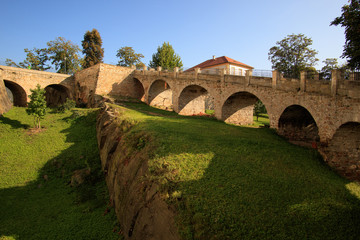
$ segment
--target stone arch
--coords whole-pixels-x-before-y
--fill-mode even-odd
[[[54,107],[58,106],[62,104],[66,101],[67,98],[70,98],[70,90],[66,87],[64,85],[58,84],[51,84],[45,87],[46,94],[45,92],[45,95],[46,101],[48,106],[50,107]]]
[[[127,90],[129,97],[137,99],[144,102],[145,100],[145,92],[144,87],[142,83],[139,79],[135,78],[131,78],[130,80],[125,80],[124,83],[125,84],[127,85]]]
[[[222,116],[222,120],[229,123],[240,125],[249,125],[253,124],[254,120],[254,109],[256,102],[262,100],[254,94],[247,91],[239,91],[234,93],[227,97],[222,106],[222,111],[221,109]],[[265,107],[266,108],[265,104],[263,103]]]
[[[18,84],[14,82],[6,80],[4,80],[4,83],[5,87],[11,91],[13,98],[13,104],[14,106],[18,106],[25,107],[27,104],[27,96],[26,92],[23,87],[22,87]]]
[[[184,87],[182,91],[180,93],[178,101],[178,113],[182,115],[191,115],[204,114],[205,112],[209,106],[213,105],[214,99],[207,90],[203,87],[199,85],[189,85],[185,87]]]
[[[341,175],[345,176],[350,179],[356,180],[360,179],[360,122],[348,122],[341,125],[336,131],[332,138],[329,142],[327,147],[325,147],[324,151],[325,155],[324,159],[328,164],[338,170]]]
[[[167,110],[173,110],[173,101],[172,103],[173,93],[172,89],[170,86],[166,81],[162,80],[154,80],[156,81],[152,82],[149,88],[148,93],[148,101],[149,105],[158,107]]]
[[[311,142],[318,142],[320,139],[319,134],[319,130],[316,121],[312,115],[307,109],[300,105],[292,105],[285,108],[285,109],[280,116],[278,123],[278,133],[292,141]]]

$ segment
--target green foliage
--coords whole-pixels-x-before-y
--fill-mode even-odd
[[[162,46],[157,48],[157,52],[156,53],[152,55],[152,59],[148,65],[152,68],[162,67],[163,70],[172,70],[176,67],[179,67],[179,69],[182,69],[183,65],[182,61],[179,55],[176,54],[173,48],[169,43],[170,42],[164,42]]]
[[[259,99],[255,104],[254,107],[254,114],[256,117],[257,118],[256,121],[258,121],[258,119],[261,113],[267,113],[265,106]]]
[[[117,52],[116,57],[119,57],[120,59],[117,65],[126,67],[137,66],[143,65],[143,64],[140,59],[145,57],[141,54],[135,52],[132,47],[125,46],[125,47],[120,48]]]
[[[82,45],[83,49],[82,53],[85,54],[84,61],[83,59],[82,66],[83,68],[87,68],[97,64],[98,63],[102,63],[103,61],[104,54],[104,50],[102,47],[102,40],[99,32],[95,29],[94,28],[91,32],[87,31],[84,36],[84,40],[82,41]]]
[[[79,70],[80,70],[80,63],[83,62],[79,54],[80,48],[75,44],[61,37],[59,37],[52,41],[47,43],[48,48],[39,49],[35,48],[33,50],[25,49],[24,50],[27,55],[26,59],[18,64],[10,59],[6,59],[6,64],[9,66],[45,71],[51,68],[50,63],[54,66],[55,70],[59,73],[72,74]]]
[[[293,34],[286,36],[283,40],[276,42],[277,46],[274,46],[269,50],[268,57],[272,64],[272,68],[281,72],[286,76],[295,77],[300,78],[300,72],[304,70],[309,67],[313,67],[318,60],[316,57],[317,51],[309,47],[312,45],[312,39],[307,37],[302,34],[297,35]]]
[[[80,49],[78,45],[74,44],[70,41],[62,37],[59,37],[54,40],[47,43],[48,49],[47,47],[47,51],[49,59],[54,66],[58,73],[68,74],[72,74],[79,70],[80,70],[80,66],[81,60],[79,55]]]
[[[27,114],[29,115],[33,115],[34,119],[34,127],[39,129],[40,128],[41,128],[40,124],[40,120],[43,119],[46,113],[46,107],[47,105],[45,97],[45,89],[42,89],[40,85],[38,84],[37,83],[36,89],[30,89],[31,93],[31,95],[29,95],[30,101],[26,110]]]
[[[345,28],[345,35],[346,41],[343,52],[342,57],[347,58],[348,66],[353,70],[355,69],[360,70],[360,36],[359,32],[360,20],[360,0],[349,0],[350,4],[347,4],[342,7],[342,15],[334,19],[330,24],[335,26],[339,25]]]
[[[62,104],[56,108],[56,111],[60,113],[64,113],[65,111],[70,110],[74,108],[75,108],[76,104],[76,102],[74,100],[67,98],[65,102],[65,103]]]
[[[12,60],[8,58],[7,58],[5,62],[6,66],[15,67],[20,67],[19,64],[16,63]]]
[[[114,209],[108,206],[109,197],[101,169],[95,129],[97,111],[92,109],[77,109],[83,116],[75,121],[67,121],[71,115],[70,111],[63,113],[49,113],[42,123],[48,130],[33,135],[28,128],[32,121],[31,117],[26,114],[25,108],[14,107],[0,118],[0,180],[0,239],[27,239],[31,240],[48,239],[122,239],[115,231],[119,231]],[[77,187],[72,187],[68,184],[74,171],[90,167],[91,171],[84,184]]]
[[[251,128],[229,125],[219,121],[180,116],[173,113],[152,108],[143,104],[125,104],[134,110],[120,108],[125,119],[132,119],[138,123],[129,132],[141,131],[152,135],[151,140],[157,145],[148,161],[150,178],[159,183],[163,198],[178,210],[177,222],[183,239],[357,239],[360,233],[360,185],[342,179],[327,166],[316,151],[290,144],[267,128]]]
[[[325,64],[321,70],[321,78],[323,79],[330,80],[331,78],[331,74],[332,70],[340,68],[339,67],[338,62],[336,58],[328,58],[322,62]]]
[[[45,71],[51,68],[47,65],[47,61],[49,60],[47,53],[47,48],[41,49],[34,48],[32,51],[26,48],[24,50],[27,55],[26,59],[18,64],[17,64],[10,59],[6,59],[6,65],[8,66],[12,66],[17,67],[30,69],[44,71]]]

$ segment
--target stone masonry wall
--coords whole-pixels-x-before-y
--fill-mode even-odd
[[[173,98],[172,94],[172,90],[166,82],[160,80],[156,80],[151,86],[149,90],[148,97],[148,99],[149,105],[158,107],[167,110],[171,110],[173,109],[172,102],[172,98]]]
[[[49,72],[32,70],[12,67],[4,66],[0,66],[3,71],[3,80],[11,81],[17,84],[23,88],[27,96],[31,94],[30,89],[35,89],[37,84],[40,84],[41,87],[44,88],[52,84],[62,84],[70,90],[72,95],[74,87],[73,82],[71,75],[53,73]],[[29,101],[29,99],[26,100]]]
[[[96,91],[99,74],[100,68],[100,64],[98,64],[78,72],[74,74],[75,95],[74,97],[77,104],[77,105],[90,107],[94,106],[95,102],[95,93]]]
[[[0,115],[1,115],[8,111],[12,106],[12,104],[8,96],[3,80],[2,73],[4,71],[0,70]]]
[[[233,95],[229,98],[228,98],[224,104],[222,111],[223,117],[222,117],[225,122],[240,125],[249,125],[253,124],[253,115],[254,105],[257,101],[258,99],[254,95],[243,92],[244,93],[238,93]]]
[[[349,122],[343,125],[339,128],[327,146],[323,146],[319,149],[323,156],[325,161],[332,167],[337,170],[340,174],[352,180],[360,180],[360,123]]]
[[[140,98],[144,95],[144,91],[142,85],[130,75],[135,70],[130,68],[110,65],[106,64],[102,64],[99,66],[100,70],[97,87],[95,93],[98,95],[103,95],[122,96],[136,98]]]
[[[181,94],[179,100],[179,114],[186,115],[190,115],[202,113],[205,113],[205,101],[207,97],[207,91],[203,88],[199,86],[190,86],[184,89]]]

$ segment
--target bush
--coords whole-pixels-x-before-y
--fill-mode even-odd
[[[71,109],[75,107],[76,105],[75,101],[68,98],[67,98],[65,102],[66,103],[64,103],[60,105],[56,108],[56,111],[60,113],[64,113],[66,111]]]

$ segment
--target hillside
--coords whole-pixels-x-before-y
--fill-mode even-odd
[[[43,129],[39,132],[32,130],[33,117],[26,114],[25,108],[13,107],[9,112],[0,117],[0,240],[25,239],[29,240],[52,239],[119,239],[116,217],[112,208],[108,207],[108,194],[106,186],[101,174],[99,155],[97,147],[95,127],[97,110],[80,109],[61,114],[49,111],[42,122]],[[75,170],[90,169],[90,174],[83,178],[84,183],[79,185],[72,184],[71,180]]]
[[[276,134],[272,129],[241,127],[226,124],[222,122],[204,117],[182,117],[173,113],[152,108],[144,104],[128,103],[123,107],[112,106],[116,111],[120,128],[127,126],[120,142],[129,143],[127,152],[142,155],[139,151],[147,148],[149,172],[148,178],[159,183],[162,199],[175,208],[178,214],[176,220],[182,238],[187,239],[358,239],[360,231],[360,186],[356,183],[345,180],[330,169],[315,150],[292,145]]]
[[[172,112],[162,111],[140,103],[123,103],[123,107],[112,105],[116,112],[117,122],[124,130],[120,140],[126,142],[124,146],[136,159],[143,150],[141,157],[147,156],[148,173],[143,180],[157,183],[160,196],[176,213],[175,222],[183,239],[358,239],[360,232],[360,185],[344,179],[330,169],[315,150],[292,145],[276,134],[272,129],[234,126],[206,117],[184,117]],[[129,233],[119,229],[112,208],[108,205],[109,197],[104,183],[96,141],[95,122],[96,110],[79,109],[62,114],[49,113],[43,122],[44,131],[37,133],[30,132],[32,117],[25,115],[25,108],[14,108],[0,118],[0,239],[113,239],[129,237]],[[73,187],[70,183],[73,172],[79,169],[91,169],[91,174],[83,185]]]

